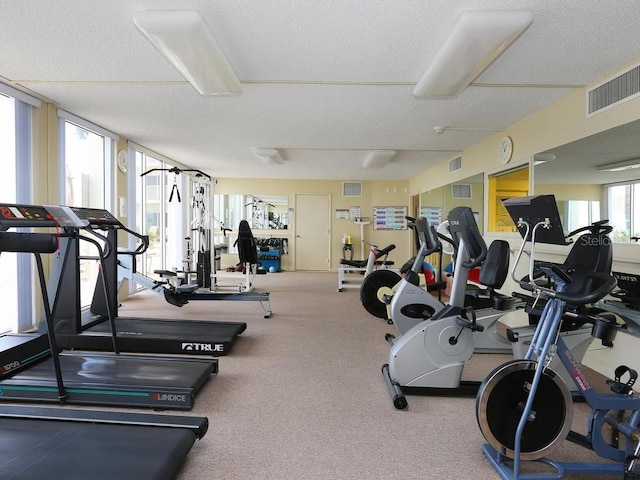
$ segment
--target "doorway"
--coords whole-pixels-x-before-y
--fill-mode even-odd
[[[331,229],[330,225],[331,199],[329,194],[296,194],[295,199],[295,270],[322,271],[330,271],[330,249]]]

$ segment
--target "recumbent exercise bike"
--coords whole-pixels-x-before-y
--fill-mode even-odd
[[[488,375],[479,389],[476,401],[476,417],[481,431],[487,442],[481,449],[503,480],[531,480],[561,479],[567,472],[594,475],[620,475],[627,479],[640,478],[638,459],[640,448],[640,398],[632,388],[638,373],[625,365],[615,369],[615,379],[607,381],[613,393],[605,394],[596,393],[583,373],[579,364],[558,334],[566,304],[581,305],[595,302],[610,293],[616,287],[616,278],[610,273],[589,271],[588,267],[567,269],[555,264],[534,266],[536,243],[566,244],[554,197],[550,195],[505,199],[504,204],[524,239],[516,261],[516,267],[528,241],[531,246],[529,275],[518,282],[523,288],[547,300],[525,359],[506,362]],[[554,356],[571,372],[573,382],[592,411],[588,419],[586,435],[571,431],[573,413],[573,400],[565,383],[548,364]],[[591,450],[608,462],[560,462],[547,458],[565,439]],[[593,316],[593,337],[607,339],[616,325],[610,318]],[[550,472],[521,474],[523,462],[534,461],[544,464]],[[535,281],[539,270],[553,280],[552,288],[538,285]]]

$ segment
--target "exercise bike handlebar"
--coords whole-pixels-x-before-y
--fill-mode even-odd
[[[396,246],[395,244],[391,244],[386,247],[382,249],[378,249],[378,248],[374,246],[377,258],[388,254],[397,247]]]
[[[593,234],[606,234],[610,233],[613,229],[612,225],[608,225],[609,220],[606,219],[598,221],[586,226],[584,226],[572,231],[566,235],[566,238],[569,238],[580,233],[587,231],[591,232]]]
[[[360,240],[364,243],[370,246],[372,251],[375,253],[375,257],[378,258],[388,254],[397,247],[395,244],[391,244],[386,247],[382,249],[381,249],[376,245],[368,242],[364,240]]]
[[[470,260],[462,262],[463,267],[471,269],[480,266],[484,261],[486,257],[487,253],[487,248],[486,243],[482,242],[480,244],[480,253],[474,258]]]
[[[539,286],[529,281],[523,281],[519,282],[521,287],[526,290],[546,296],[559,299],[573,305],[583,305],[593,303],[607,295],[617,286],[617,279],[611,275],[601,272],[587,272],[586,275],[590,278],[599,281],[599,286],[595,289],[586,293],[578,292],[573,293],[559,292],[549,288]],[[566,275],[571,278],[568,274],[560,269],[560,267],[555,265],[542,268],[547,268],[555,274],[557,270],[563,271],[559,277],[563,277]]]

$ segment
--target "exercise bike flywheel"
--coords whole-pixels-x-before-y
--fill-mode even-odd
[[[360,291],[360,299],[363,306],[369,313],[378,318],[387,319],[387,305],[379,296],[379,292],[382,288],[386,292],[393,293],[393,289],[403,278],[393,270],[382,269],[372,272],[363,279]]]
[[[513,459],[516,433],[529,393],[536,369],[541,366],[536,361],[522,360],[514,360],[499,366],[488,375],[480,387],[476,400],[476,417],[482,433],[489,444],[508,458]],[[552,451],[564,440],[570,431],[573,415],[573,403],[570,392],[558,374],[546,368],[540,379],[528,420],[524,428],[521,441],[520,460],[537,460],[548,455]]]

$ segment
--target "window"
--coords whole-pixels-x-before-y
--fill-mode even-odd
[[[557,200],[557,205],[564,230],[568,233],[591,224],[600,220],[600,201],[576,200],[565,201]]]
[[[13,98],[0,94],[0,167],[4,173],[0,178],[0,201],[8,203],[16,202],[16,188],[15,184],[16,172],[15,125],[15,102]],[[0,332],[15,330],[18,316],[18,297],[16,281],[2,281],[0,285],[0,300],[3,306],[3,314],[0,318]],[[0,258],[0,274],[3,278],[8,280],[16,277],[18,269],[17,264],[17,253],[1,253]]]
[[[153,272],[157,270],[178,269],[182,267],[185,238],[183,223],[184,210],[190,203],[185,186],[184,175],[167,172],[172,166],[160,159],[158,155],[136,149],[135,154],[135,170],[136,174],[135,195],[136,201],[135,230],[149,237],[149,247],[142,257],[137,260],[137,272],[149,277],[160,278]]]
[[[59,110],[62,178],[61,192],[61,203],[69,206],[97,208],[112,210],[111,194],[112,190],[111,171],[113,160],[114,143],[117,136],[99,127],[63,111]],[[90,305],[95,288],[99,265],[95,258],[97,254],[96,247],[89,243],[81,241],[79,245],[81,257],[88,257],[80,261],[80,281],[81,304],[83,308]]]
[[[630,242],[634,239],[640,236],[640,181],[627,183],[605,186],[605,196],[607,216],[610,224],[613,228],[611,235],[612,240],[619,243]]]
[[[31,142],[31,119],[32,107],[40,108],[40,101],[6,85],[0,83],[0,167],[3,173],[0,182],[0,202],[11,203],[30,203],[32,199],[31,175],[32,167]],[[33,310],[32,265],[33,259],[31,255],[4,252],[0,256],[0,300],[3,306],[3,313],[0,317],[0,331],[24,331],[35,326]]]

